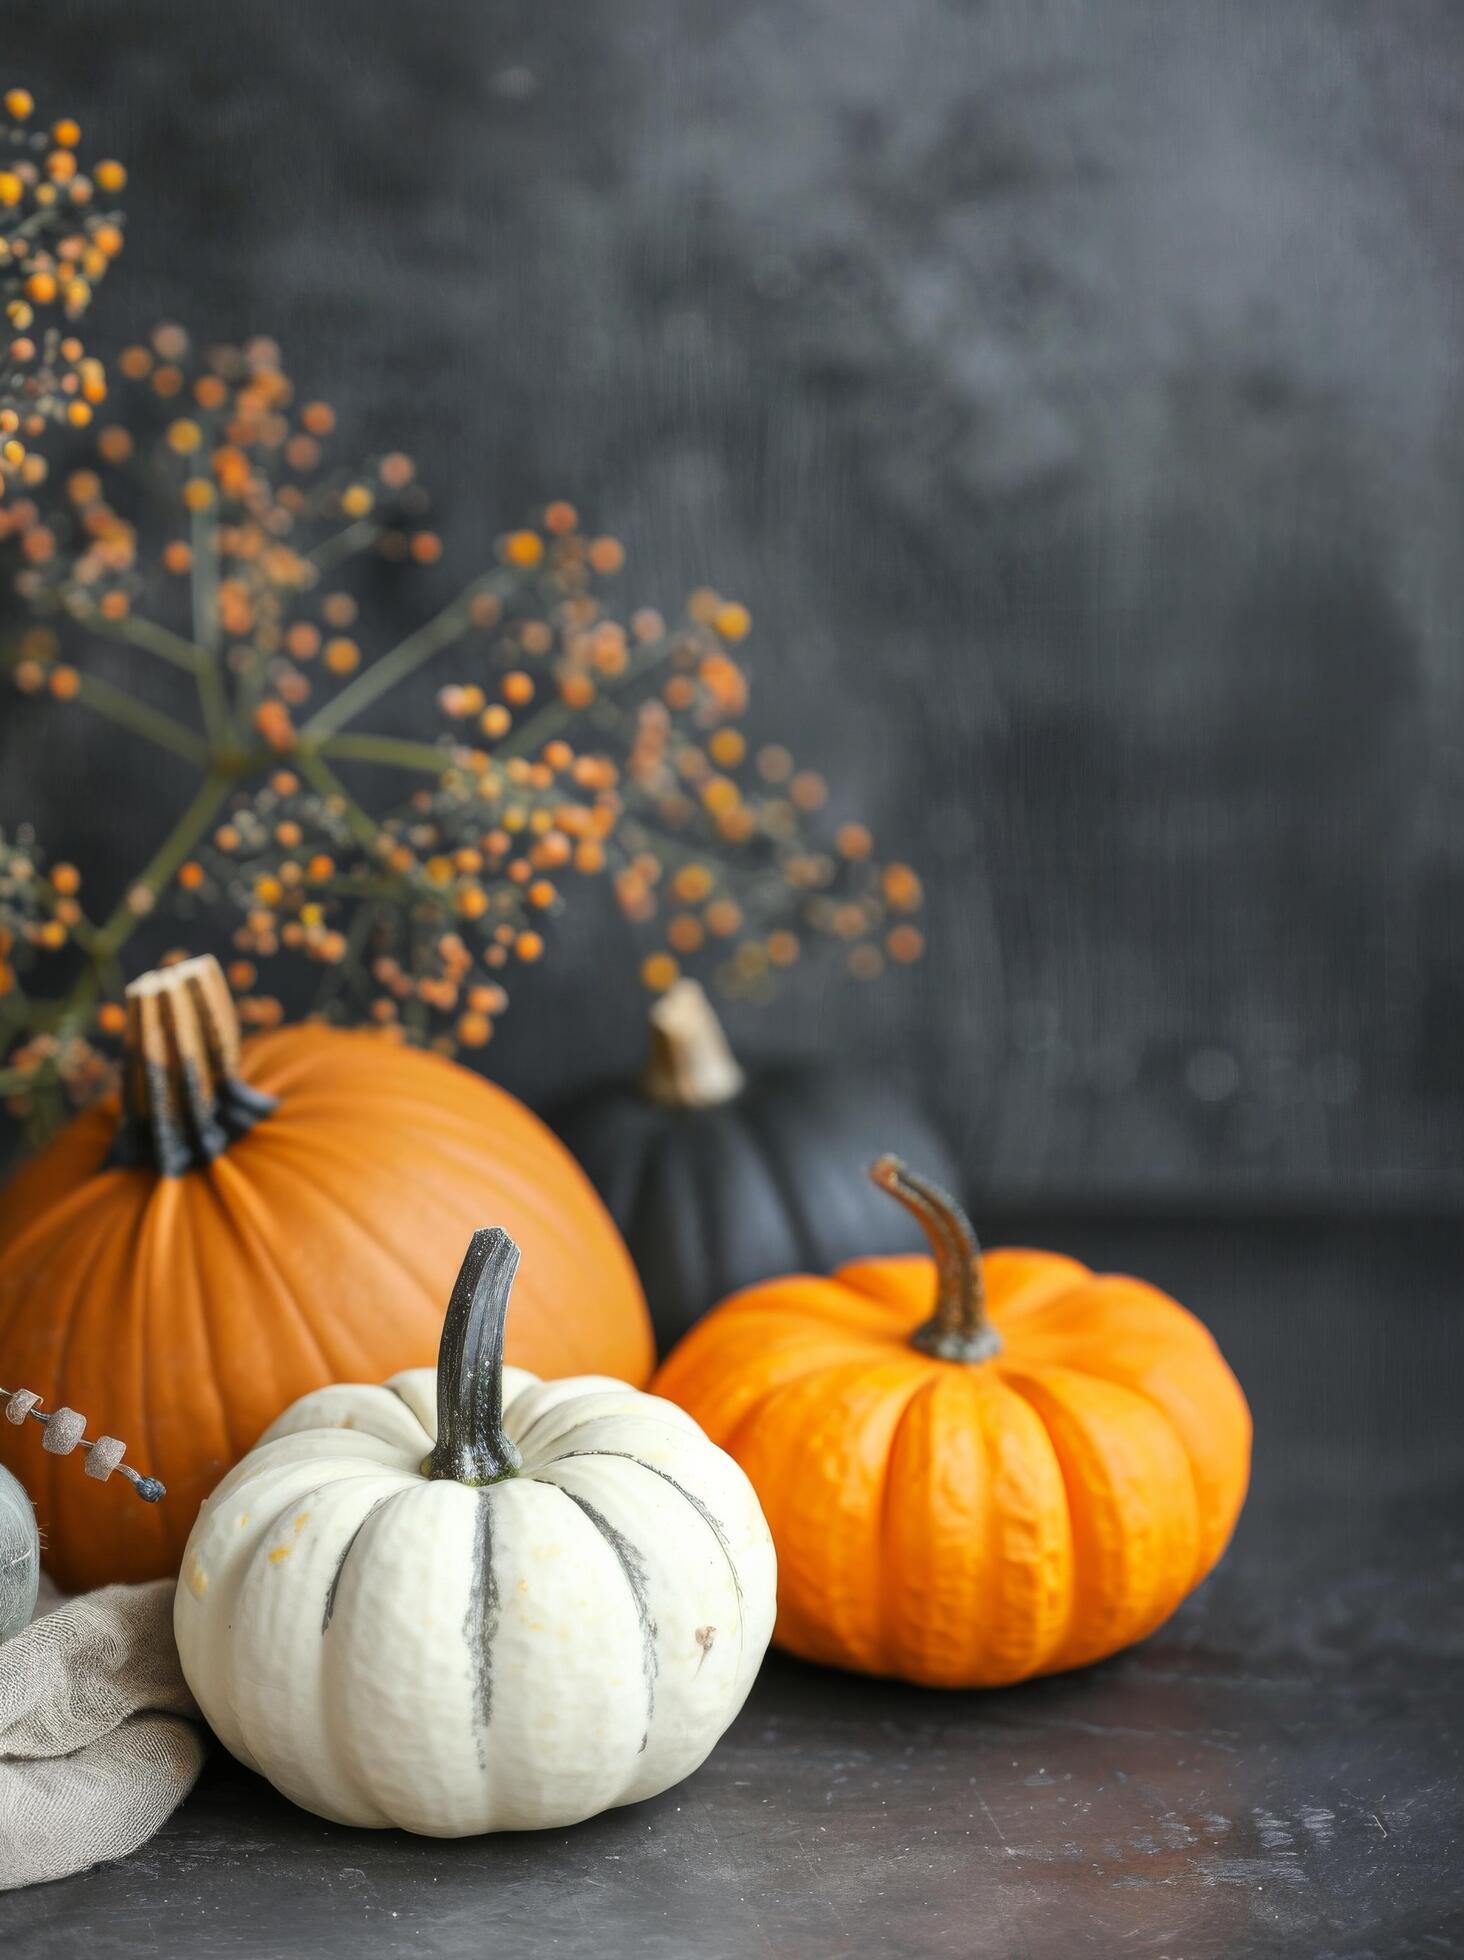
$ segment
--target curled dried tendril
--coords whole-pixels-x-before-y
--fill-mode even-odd
[[[33,865],[26,925],[11,928],[26,964],[61,951],[82,962],[81,979],[59,1013],[11,1015],[24,1039],[0,1080],[22,1114],[35,1103],[41,1075],[85,1094],[116,1030],[123,947],[140,921],[166,915],[190,949],[221,949],[247,1025],[272,1026],[314,974],[312,1012],[458,1053],[488,1043],[522,969],[538,964],[577,882],[601,887],[636,934],[641,981],[656,992],[692,971],[741,996],[762,1000],[817,943],[833,946],[858,978],[920,957],[921,881],[907,865],[882,861],[864,824],[829,820],[827,785],[780,745],[747,736],[746,607],[707,588],[693,592],[681,617],[612,602],[627,576],[623,545],[587,530],[563,500],[496,541],[492,563],[395,640],[381,630],[411,589],[381,585],[380,561],[435,585],[442,546],[411,459],[396,451],[347,467],[332,458],[333,411],[298,397],[272,341],[197,351],[180,327],[164,326],[120,357],[122,409],[52,507],[17,497],[0,514],[14,556],[13,583],[37,621],[2,661],[21,692],[84,706],[191,766],[202,785],[159,850],[96,921]],[[441,671],[434,714],[407,730],[391,692],[432,663]],[[98,670],[94,651],[104,643],[175,685],[177,704]]]

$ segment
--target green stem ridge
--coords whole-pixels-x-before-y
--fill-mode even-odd
[[[466,1253],[448,1307],[440,1343],[437,1376],[438,1438],[422,1469],[430,1480],[451,1480],[477,1488],[516,1476],[521,1467],[519,1452],[502,1427],[502,1383],[504,1332],[511,1290],[520,1260],[520,1249],[504,1230],[495,1227],[475,1232]]]
[[[911,1346],[938,1358],[967,1363],[985,1362],[1001,1351],[1002,1342],[987,1313],[980,1247],[974,1230],[958,1202],[933,1182],[910,1172],[896,1156],[883,1156],[870,1167],[873,1183],[900,1202],[922,1225],[929,1239],[938,1277],[934,1313],[910,1335]]]

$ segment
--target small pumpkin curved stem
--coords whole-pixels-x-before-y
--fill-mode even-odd
[[[960,1205],[938,1185],[909,1171],[896,1156],[883,1156],[870,1167],[871,1179],[915,1216],[927,1233],[937,1272],[937,1296],[934,1311],[910,1336],[911,1346],[939,1358],[970,1363],[985,1361],[1001,1351],[1001,1338],[987,1316],[980,1248],[975,1232]]]
[[[670,986],[649,1009],[650,1052],[641,1083],[650,1100],[671,1108],[692,1109],[713,1107],[733,1100],[745,1087],[745,1076],[730,1047],[718,1016],[702,987],[695,980],[683,979]]]
[[[208,954],[142,976],[126,988],[127,1022],[123,1056],[122,1119],[107,1160],[108,1167],[152,1167],[165,1177],[177,1176],[212,1162],[238,1137],[277,1108],[277,1100],[240,1079],[240,1030],[232,996],[218,960]]]
[[[475,1231],[463,1261],[447,1311],[439,1349],[437,1376],[438,1440],[422,1467],[428,1479],[456,1481],[476,1488],[515,1476],[522,1465],[518,1450],[504,1430],[502,1416],[502,1378],[505,1323],[511,1290],[520,1260],[519,1246],[500,1227]]]

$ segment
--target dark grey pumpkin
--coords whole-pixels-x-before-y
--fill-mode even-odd
[[[9,1471],[0,1466],[0,1642],[6,1641],[29,1624],[37,1601],[40,1567],[39,1539],[34,1509],[23,1487]]]
[[[744,1075],[700,986],[684,980],[660,997],[651,1011],[651,1055],[642,1079],[590,1091],[548,1118],[587,1172],[627,1240],[647,1295],[662,1355],[711,1307],[740,1288],[788,1272],[824,1272],[859,1256],[923,1251],[926,1243],[917,1224],[871,1185],[867,1173],[873,1160],[891,1152],[923,1166],[946,1188],[959,1188],[960,1178],[949,1152],[905,1090],[879,1073],[821,1065],[791,1065]]]

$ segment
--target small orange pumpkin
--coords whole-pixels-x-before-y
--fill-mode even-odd
[[[683,1406],[740,1464],[759,1494],[780,1562],[777,1644],[807,1659],[934,1686],[991,1686],[1091,1663],[1152,1632],[1215,1565],[1231,1535],[1248,1487],[1251,1422],[1244,1395],[1205,1327],[1171,1298],[1139,1279],[1097,1275],[1064,1255],[1006,1248],[982,1255],[967,1219],[946,1193],[887,1157],[872,1167],[873,1180],[922,1220],[935,1256],[855,1261],[829,1277],[791,1276],[754,1287],[725,1302],[690,1332],[659,1371],[652,1388]]]
[[[202,1498],[298,1395],[340,1379],[373,1379],[433,1360],[460,1247],[487,1216],[525,1246],[525,1275],[509,1345],[509,1359],[544,1375],[599,1371],[641,1385],[655,1359],[648,1313],[628,1252],[589,1182],[551,1131],[511,1096],[446,1060],[366,1034],[303,1024],[241,1042],[233,1003],[217,961],[203,957],[145,977],[129,988],[123,1095],[84,1111],[0,1194],[0,1380],[29,1383],[49,1405],[85,1408],[106,1431],[129,1438],[170,1492],[166,1506],[129,1505],[84,1491],[29,1430],[0,1420],[0,1456],[31,1490],[48,1540],[47,1566],[68,1590],[174,1572]]]

